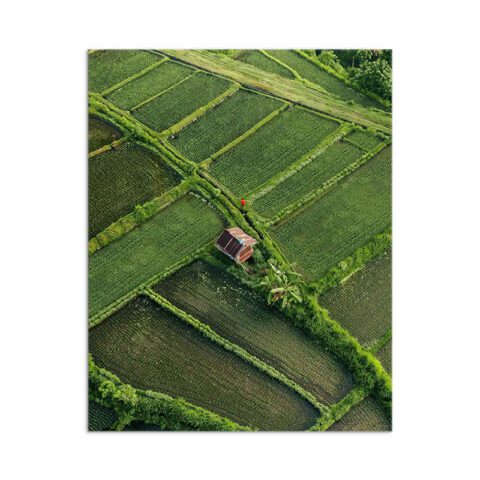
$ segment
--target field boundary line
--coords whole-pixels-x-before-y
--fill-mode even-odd
[[[285,110],[290,104],[282,101],[283,105],[266,116],[249,129],[240,135],[211,155],[206,159],[199,163],[200,166],[206,169],[209,167],[212,162],[220,156],[236,146],[249,137]]]
[[[127,139],[124,135],[123,137],[99,148],[93,151],[88,153],[88,159],[90,159],[102,153],[109,151],[118,147],[127,142]]]
[[[364,346],[373,354],[376,355],[392,338],[392,328],[390,328],[383,336],[375,340],[369,344]]]
[[[269,93],[294,103],[300,104],[317,111],[331,115],[339,119],[373,128],[387,133],[391,133],[391,116],[384,111],[366,108],[357,104],[351,105],[344,101],[327,94],[315,90],[300,82],[279,76],[225,56],[221,57],[205,51],[193,50],[162,50],[161,53],[189,65],[230,78],[240,83]]]
[[[136,73],[112,86],[105,90],[100,93],[101,96],[106,96],[134,80],[141,77],[150,71],[165,63],[170,60],[169,57],[164,56],[163,58],[156,62],[155,62]]]
[[[247,198],[253,201],[258,198],[261,198],[286,180],[308,165],[326,150],[336,143],[345,136],[354,128],[350,123],[345,123],[340,125],[337,129],[315,146],[311,150],[294,162],[288,167],[255,189],[247,195]]]
[[[199,248],[192,253],[188,255],[169,267],[154,275],[144,282],[126,294],[116,300],[90,317],[88,321],[89,325],[89,329],[97,325],[120,309],[130,301],[137,297],[143,290],[147,289],[166,278],[190,263],[204,256],[202,255],[209,249],[211,242],[208,243]]]
[[[325,192],[358,169],[389,145],[389,141],[386,141],[381,143],[373,149],[365,153],[358,159],[324,182],[319,188],[308,193],[295,202],[285,207],[267,222],[267,228],[278,225],[281,222],[292,217],[307,208]]]
[[[322,414],[328,414],[329,410],[328,406],[318,401],[313,394],[312,394],[272,366],[261,360],[238,345],[223,337],[216,332],[210,327],[191,315],[180,309],[150,288],[146,288],[142,292],[159,305],[174,314],[174,315],[194,328],[210,340],[227,350],[235,354],[247,363],[255,367],[259,370],[278,381],[297,393],[311,404]]]
[[[240,86],[236,81],[232,86],[210,101],[182,119],[168,128],[159,133],[164,136],[168,136],[176,134],[180,132],[184,128],[192,123],[220,104],[225,100],[236,93],[239,90]]]
[[[153,95],[145,100],[134,106],[127,111],[132,112],[140,108],[155,99],[161,96],[171,90],[177,87],[186,81],[194,76],[198,73],[198,70],[194,70],[193,72],[188,75],[172,85]]]

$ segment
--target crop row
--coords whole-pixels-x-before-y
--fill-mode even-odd
[[[93,400],[88,401],[88,431],[99,431],[110,430],[118,419],[115,411],[110,408],[104,406]]]
[[[160,133],[178,122],[215,98],[220,95],[229,88],[232,84],[226,80],[200,72],[189,78],[174,88],[168,90],[133,111],[134,117],[155,131]]]
[[[179,175],[157,155],[148,149],[132,143],[125,143],[117,148],[106,151],[89,159],[89,238],[93,237],[115,221],[132,211],[136,206],[162,194],[179,183],[180,179]]]
[[[88,72],[89,78],[89,91],[100,93],[139,72],[151,65],[160,61],[162,57],[156,54],[144,51],[136,50],[105,50],[95,52],[89,56]]]
[[[266,301],[255,292],[239,284],[238,280],[203,262],[198,261],[180,270],[152,288],[178,307],[210,327],[220,335],[238,345],[284,374],[308,391],[313,393],[322,402],[330,404],[341,398],[351,386],[351,379],[348,373],[337,360],[304,332],[267,305]]]
[[[387,251],[374,259],[339,285],[320,296],[319,303],[329,311],[331,317],[345,328],[363,344],[367,344],[382,337],[391,327],[391,252]]]
[[[114,141],[120,139],[122,136],[122,132],[111,124],[100,118],[93,116],[89,116],[88,125],[88,151],[91,153],[106,145],[110,144]]]
[[[282,102],[273,98],[242,89],[226,100],[180,132],[176,138],[171,141],[172,145],[191,160],[198,163],[210,156],[252,127],[272,112],[282,106]]]
[[[359,129],[355,129],[346,136],[345,139],[347,141],[361,149],[366,151],[370,151],[379,145],[384,139],[375,134],[367,130]]]
[[[193,194],[187,194],[164,209],[126,235],[96,252],[89,258],[89,316],[95,314],[125,295],[153,276],[168,268],[218,236],[224,226],[224,221],[213,206]]]
[[[301,108],[293,107],[283,112],[252,135],[216,159],[210,168],[212,174],[235,195],[243,196],[261,185],[293,163],[317,145],[326,137],[338,128],[339,124],[335,121],[326,118]]]
[[[138,78],[129,82],[106,96],[107,100],[111,102],[120,108],[127,110],[131,110],[136,106],[161,93],[186,78],[194,72],[194,69],[171,61],[162,64]]]
[[[232,353],[211,341],[149,299],[140,297],[89,331],[90,351],[98,365],[111,371],[122,380],[137,388],[159,391],[175,397],[180,396],[191,402],[245,425],[266,430],[282,430],[305,429],[315,421],[316,411],[311,405],[284,385],[270,378]]]
[[[281,210],[301,198],[305,195],[319,188],[323,183],[359,158],[364,153],[361,150],[346,142],[340,141],[335,144],[313,159],[309,164],[287,179],[265,195],[254,202],[254,209],[261,215],[266,218],[271,218]]]
[[[282,76],[293,80],[295,77],[291,71],[286,68],[282,66],[277,62],[269,58],[262,53],[258,50],[245,50],[236,57],[236,60],[249,64],[258,68],[262,70]]]

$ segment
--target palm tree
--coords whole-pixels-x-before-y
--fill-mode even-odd
[[[268,289],[268,303],[271,304],[281,300],[280,308],[284,309],[292,303],[302,303],[302,300],[300,290],[297,284],[299,275],[298,273],[292,271],[284,272],[278,268],[274,260],[269,260],[270,270],[269,268],[267,274],[260,283],[260,285]]]

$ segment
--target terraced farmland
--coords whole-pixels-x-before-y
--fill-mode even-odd
[[[279,100],[242,89],[227,99],[181,131],[176,138],[171,141],[172,145],[191,160],[199,162],[205,159],[251,128],[265,117],[284,104]]]
[[[89,91],[100,93],[146,68],[155,63],[160,61],[163,57],[159,55],[145,51],[133,50],[107,50],[103,51],[98,51],[90,55],[88,68],[89,78]]]
[[[232,192],[238,196],[243,196],[258,187],[302,157],[316,146],[326,137],[339,127],[339,123],[298,107],[294,107],[280,114],[253,135],[219,157],[214,162],[210,168],[211,173],[217,178]]]
[[[354,130],[343,139],[362,149],[366,151],[372,150],[374,148],[382,142],[382,138],[375,134],[365,130]]]
[[[89,314],[93,315],[139,286],[153,276],[161,272],[216,238],[224,226],[224,222],[215,209],[201,199],[191,194],[187,194],[126,235],[96,252],[89,260]]]
[[[192,74],[194,70],[190,68],[172,61],[168,61],[151,70],[142,76],[134,80],[115,90],[105,97],[119,108],[129,110],[147,101],[156,95],[158,95],[182,81]]]
[[[270,232],[291,262],[296,262],[297,268],[310,280],[318,279],[332,267],[365,243],[376,234],[387,229],[391,223],[391,147],[387,147],[352,174],[329,190],[316,202],[272,228]]]
[[[329,430],[332,431],[391,431],[391,421],[385,412],[377,402],[372,397],[368,397],[359,404],[355,406],[341,419],[332,425]]]
[[[277,74],[290,79],[296,79],[292,72],[278,63],[264,55],[264,54],[257,50],[245,50],[235,57],[239,61],[249,64],[258,68],[262,70]]]
[[[189,401],[248,426],[269,430],[294,430],[307,428],[314,423],[317,413],[313,407],[286,387],[244,362],[233,354],[212,342],[147,298],[138,298],[90,331],[89,339],[90,351],[98,364],[114,373],[121,379],[137,388],[161,391],[175,397],[181,396]]]
[[[115,127],[111,124],[99,118],[92,116],[89,117],[88,142],[88,149],[90,153],[121,138],[122,134],[120,130]]]
[[[116,148],[95,156],[89,159],[89,238],[94,236],[111,224],[134,209],[136,205],[140,205],[153,198],[159,196],[180,182],[180,176],[156,154],[148,149],[132,143],[125,143]]]
[[[173,88],[136,109],[132,112],[135,118],[157,132],[161,132],[179,121],[199,108],[224,92],[232,85],[226,80],[199,72],[195,74]]]
[[[340,141],[332,146],[316,157],[307,165],[299,171],[285,180],[272,190],[265,195],[254,201],[254,209],[261,215],[266,218],[270,218],[276,214],[280,210],[297,201],[309,193],[321,187],[323,183],[338,173],[344,168],[360,158],[364,152],[350,144],[346,142]]]
[[[351,379],[348,373],[336,359],[304,332],[267,305],[266,301],[251,290],[238,284],[238,280],[203,262],[195,262],[154,287],[156,291],[180,308],[211,327],[222,336],[232,341],[273,366],[316,396],[321,402],[332,403],[341,399],[351,387]]]
[[[391,289],[391,275],[392,265],[390,252],[386,252],[370,262],[346,281],[322,295],[319,300],[320,304],[329,310],[331,317],[352,333],[361,343],[367,344],[382,337],[391,329],[391,310],[392,306]]]

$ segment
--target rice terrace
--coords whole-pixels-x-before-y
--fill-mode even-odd
[[[392,207],[391,50],[89,50],[88,55],[89,320],[89,431],[388,431],[392,429],[392,330],[391,317]]]

